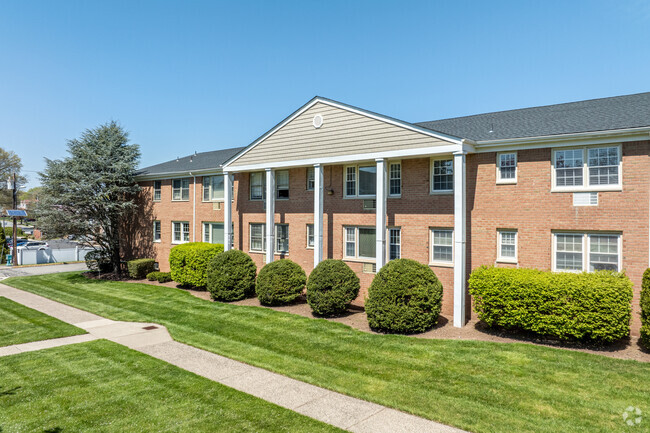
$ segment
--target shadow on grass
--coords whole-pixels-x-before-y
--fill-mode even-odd
[[[15,395],[18,390],[22,388],[20,386],[16,386],[18,387],[11,388],[4,390],[1,387],[0,390],[0,397],[11,395]]]

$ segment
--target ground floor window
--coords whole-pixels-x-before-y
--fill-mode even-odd
[[[161,222],[159,221],[154,221],[153,226],[153,241],[156,242],[160,242],[161,240]]]
[[[250,250],[256,252],[266,252],[266,247],[265,237],[266,235],[266,224],[260,223],[250,223]],[[275,253],[288,253],[289,249],[289,224],[275,224]]]
[[[554,271],[570,271],[574,272],[606,270],[621,271],[621,234],[605,233],[554,233]]]
[[[376,229],[367,227],[344,227],[345,245],[345,258],[374,259],[376,258]]]
[[[180,243],[189,242],[189,238],[190,228],[189,222],[172,222],[172,231],[173,235],[172,242],[175,243]]]
[[[389,260],[392,260],[401,258],[401,228],[390,228],[388,232],[389,244]]]
[[[433,228],[430,230],[431,258],[431,263],[444,263],[446,264],[453,263],[453,230],[449,229],[443,229]]]
[[[314,224],[307,224],[307,248],[314,248]]]
[[[497,260],[507,262],[517,262],[517,230],[498,230],[497,247]]]
[[[203,240],[207,243],[224,244],[224,223],[203,223]]]

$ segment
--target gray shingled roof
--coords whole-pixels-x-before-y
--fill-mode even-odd
[[[454,136],[471,139],[475,141],[485,141],[518,138],[544,136],[621,129],[650,126],[650,92],[575,102],[505,111],[417,123],[415,125]]]
[[[194,154],[158,164],[143,168],[138,171],[137,175],[144,176],[160,174],[179,173],[218,168],[239,152],[245,148],[243,147],[232,148]]]

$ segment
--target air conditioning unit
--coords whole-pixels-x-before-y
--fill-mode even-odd
[[[222,208],[222,202],[217,202],[213,203],[213,210],[221,210]]]
[[[362,272],[364,273],[368,273],[375,274],[376,272],[376,264],[374,263],[364,263],[362,267]]]
[[[598,206],[598,192],[585,192],[581,193],[573,193],[573,206]]]
[[[374,199],[367,199],[363,200],[363,209],[366,210],[375,210],[376,208],[376,200]]]

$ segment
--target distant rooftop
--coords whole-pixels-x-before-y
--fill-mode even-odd
[[[589,132],[624,129],[650,126],[650,92],[536,107],[504,111],[416,123],[415,125],[453,136],[471,139],[475,141],[485,141]]]
[[[218,168],[239,152],[245,148],[243,147],[233,148],[207,152],[198,153],[147,167],[143,168],[138,171],[137,175],[142,176],[175,173],[182,173],[194,171]]]

